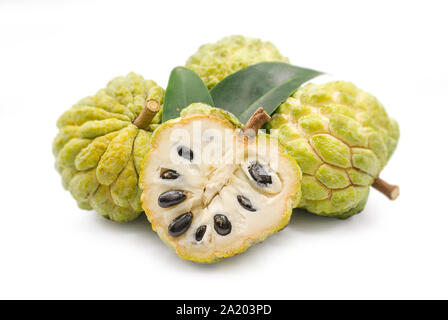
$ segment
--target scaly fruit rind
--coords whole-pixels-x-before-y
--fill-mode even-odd
[[[118,222],[128,222],[138,217],[142,211],[140,202],[141,190],[138,186],[138,178],[140,170],[140,164],[149,147],[149,140],[151,133],[158,125],[161,119],[161,111],[152,119],[152,123],[148,131],[137,128],[133,123],[145,105],[148,99],[156,99],[161,105],[164,97],[164,90],[152,80],[146,80],[141,76],[130,72],[128,75],[111,80],[104,89],[99,90],[97,94],[82,99],[61,115],[57,122],[59,131],[53,143],[53,152],[56,158],[56,168],[61,174],[64,188],[69,190],[77,202],[79,207],[86,210],[94,209],[101,215]]]
[[[299,89],[278,108],[272,120],[267,125],[272,136],[277,136],[290,155],[296,159],[304,174],[302,188],[302,199],[299,207],[320,215],[342,218],[346,218],[361,211],[367,202],[369,187],[378,176],[397,146],[399,135],[398,123],[388,116],[382,104],[372,95],[359,89],[352,82],[336,81],[318,85],[310,83]]]
[[[226,37],[215,43],[210,44],[206,44],[200,47],[197,52],[190,57],[186,63],[186,67],[197,73],[202,79],[209,89],[213,87],[219,82],[229,75],[253,64],[270,61],[289,62],[289,59],[281,55],[277,48],[271,42],[264,42],[258,39],[236,35]]]

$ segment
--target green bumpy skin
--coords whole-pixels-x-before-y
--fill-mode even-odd
[[[361,90],[351,83],[339,81],[319,85],[308,84],[299,89],[278,108],[273,118],[267,125],[271,135],[277,136],[290,155],[296,159],[303,173],[302,198],[299,207],[315,214],[340,218],[347,218],[363,210],[368,198],[369,188],[384,167],[396,148],[399,137],[399,128],[397,122],[388,116],[382,104],[372,95]]]
[[[224,119],[231,122],[235,127],[242,128],[243,125],[236,116],[229,112],[223,109],[212,107],[206,104],[202,103],[193,103],[186,108],[182,109],[180,113],[180,117],[183,118],[193,115],[209,115]]]
[[[64,188],[69,190],[81,209],[90,210],[94,209],[97,213],[111,220],[122,223],[131,221],[138,217],[143,211],[140,201],[142,191],[138,185],[139,175],[142,161],[149,149],[149,142],[152,132],[159,125],[161,118],[161,111],[154,117],[149,130],[138,129],[133,123],[145,105],[148,99],[155,99],[162,105],[164,97],[164,89],[151,80],[146,80],[141,76],[134,73],[130,73],[123,77],[118,77],[110,81],[105,88],[100,90],[97,94],[84,98],[67,111],[58,119],[57,124],[59,131],[53,143],[53,152],[56,159],[56,168],[61,175]]]
[[[236,35],[223,38],[214,44],[206,44],[200,47],[197,52],[188,59],[185,66],[199,75],[209,89],[213,88],[219,82],[229,75],[238,71],[250,65],[262,62],[268,62],[272,61],[285,62],[289,63],[289,59],[281,55],[278,49],[272,43],[263,41],[258,39]]]

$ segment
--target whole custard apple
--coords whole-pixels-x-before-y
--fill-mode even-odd
[[[197,52],[190,57],[186,63],[186,67],[199,75],[209,89],[213,88],[215,85],[229,75],[238,71],[250,65],[262,62],[276,61],[283,62],[289,62],[288,58],[282,56],[277,48],[271,42],[264,42],[260,39],[250,38],[238,35],[226,37],[215,43],[210,44],[206,44],[200,47]]]
[[[287,154],[277,140],[265,134],[253,134],[270,117],[260,108],[244,127],[234,116],[220,109],[196,102],[181,111],[181,117],[165,122],[158,127],[152,136],[150,150],[145,158],[140,180],[143,189],[142,204],[154,230],[167,245],[173,248],[180,257],[197,262],[209,263],[241,253],[254,244],[264,240],[270,235],[284,228],[289,222],[293,207],[297,205],[300,199],[300,182],[301,172],[295,160]]]
[[[354,84],[341,81],[336,81],[323,84],[308,84],[299,89],[279,107],[268,125],[271,135],[277,136],[290,155],[295,158],[303,173],[302,190],[302,197],[299,207],[319,215],[346,218],[363,210],[368,198],[369,188],[372,184],[382,184],[376,180],[396,148],[399,137],[399,128],[397,122],[389,117],[381,103],[372,95],[357,88]],[[395,197],[398,195],[393,193],[389,197]]]
[[[163,101],[165,91],[152,80],[146,80],[141,76],[131,72],[126,77],[118,77],[110,81],[104,89],[99,90],[97,94],[84,98],[69,109],[58,119],[57,124],[59,131],[53,143],[53,150],[56,160],[56,168],[61,175],[64,188],[68,189],[77,202],[79,207],[86,210],[94,209],[97,213],[105,217],[118,222],[128,222],[138,217],[143,210],[140,201],[142,191],[138,185],[141,164],[145,155],[149,150],[149,143],[152,131],[160,121],[160,105]]]

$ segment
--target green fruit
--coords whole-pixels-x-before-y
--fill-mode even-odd
[[[164,90],[152,80],[146,80],[134,73],[130,73],[126,76],[115,78],[96,94],[83,99],[62,115],[57,122],[59,131],[53,143],[53,150],[56,160],[56,168],[61,174],[64,188],[68,189],[77,202],[80,208],[87,210],[94,209],[101,215],[117,222],[128,222],[138,217],[143,210],[140,204],[141,189],[137,186],[142,161],[145,155],[149,150],[149,142],[152,131],[160,121],[160,112],[156,115],[156,111],[148,108],[160,108],[159,103],[163,102]]]
[[[230,36],[224,38],[213,44],[206,44],[200,47],[197,52],[190,57],[186,63],[186,67],[197,73],[202,79],[208,88],[210,89],[227,76],[244,68],[250,65],[262,62],[272,61],[289,62],[288,58],[282,56],[276,47],[271,42],[264,42],[259,39],[250,38],[242,36]]]
[[[150,150],[144,161],[140,182],[143,191],[142,204],[153,228],[167,245],[173,248],[180,257],[197,262],[209,263],[241,253],[255,243],[265,240],[269,235],[282,229],[288,224],[293,207],[300,201],[300,182],[301,172],[296,162],[285,152],[276,139],[265,134],[249,135],[248,127],[255,129],[270,117],[261,109],[257,115],[264,118],[254,125],[248,125],[242,130],[242,126],[234,116],[220,109],[210,107],[204,104],[193,104],[181,111],[181,117],[163,123],[154,133],[151,139]]]
[[[345,218],[362,211],[367,200],[369,189],[395,150],[399,137],[399,130],[397,122],[389,117],[381,103],[372,95],[361,90],[351,83],[339,81],[319,85],[308,84],[299,89],[278,108],[272,120],[267,125],[272,136],[277,136],[290,155],[295,158],[303,172],[302,197],[299,207],[320,215]]]

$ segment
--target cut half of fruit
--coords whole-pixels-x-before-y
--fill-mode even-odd
[[[150,150],[144,161],[140,183],[143,190],[142,205],[153,228],[167,245],[175,249],[176,253],[183,258],[199,262],[213,262],[242,252],[253,244],[264,240],[271,234],[284,228],[289,222],[292,209],[300,200],[301,172],[296,162],[284,152],[276,139],[262,133],[256,135],[259,129],[270,117],[260,108],[244,128],[232,115],[221,110],[202,104],[193,104],[182,111],[181,117],[164,123],[154,132],[150,145]]]

